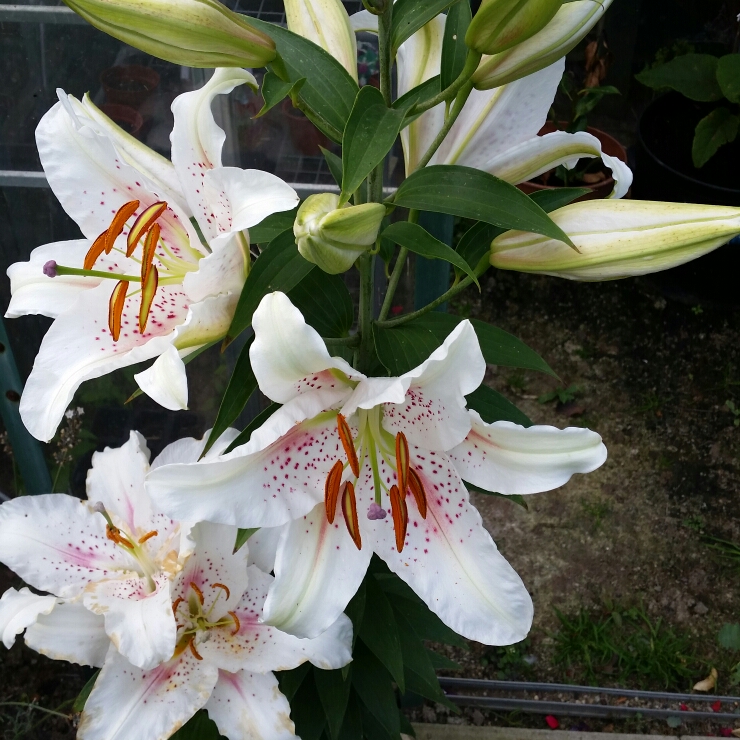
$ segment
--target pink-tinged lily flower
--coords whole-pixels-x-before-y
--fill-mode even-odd
[[[205,708],[222,735],[237,740],[286,740],[295,736],[287,699],[280,692],[273,670],[289,670],[307,661],[323,669],[338,669],[351,661],[352,624],[344,614],[325,632],[314,640],[303,640],[261,623],[262,608],[274,578],[247,564],[248,546],[233,554],[236,528],[202,523],[193,528],[194,551],[174,583],[168,607],[177,620],[176,649],[168,659],[149,671],[133,666],[111,648],[83,712],[77,737],[81,740],[165,740],[200,709]]]
[[[131,663],[149,669],[172,656],[176,640],[176,621],[171,609],[171,580],[180,572],[193,544],[185,537],[189,528],[155,511],[144,487],[145,478],[150,469],[148,448],[142,436],[132,431],[129,441],[121,447],[94,454],[87,480],[87,502],[61,493],[16,498],[0,506],[0,560],[33,587],[51,594],[44,603],[52,607],[57,598],[72,600],[100,617],[109,638]],[[205,442],[181,441],[167,447],[152,465],[198,460]],[[230,429],[209,454],[218,454],[236,433]]]
[[[29,261],[10,266],[12,299],[6,317],[40,313],[55,319],[42,344],[19,405],[22,419],[33,436],[49,441],[80,383],[132,364],[158,358],[150,368],[135,376],[142,390],[168,409],[187,408],[187,381],[182,357],[225,335],[249,269],[249,242],[247,229],[274,212],[293,208],[299,200],[292,188],[270,173],[221,166],[221,152],[225,134],[215,123],[210,107],[214,97],[244,83],[257,87],[253,76],[242,69],[218,69],[204,88],[180,96],[173,102],[172,164],[124,132],[94,106],[87,95],[81,102],[59,90],[60,101],[43,117],[36,131],[38,150],[50,187],[68,214],[77,222],[85,238],[45,245],[33,250]],[[205,242],[190,221],[195,217]]]
[[[253,317],[255,339],[249,356],[262,393],[283,405],[243,446],[212,462],[162,466],[148,476],[147,488],[159,507],[173,516],[186,511],[196,518],[248,527],[269,527],[279,539],[274,567],[276,579],[265,605],[265,621],[304,638],[318,634],[336,619],[358,589],[374,551],[457,633],[487,644],[511,644],[526,636],[532,620],[532,602],[518,575],[499,552],[470,500],[461,475],[503,493],[533,493],[564,485],[573,473],[590,471],[602,464],[607,454],[599,436],[588,430],[525,429],[504,423],[489,425],[467,409],[465,397],[482,383],[486,366],[473,326],[464,320],[423,364],[398,378],[368,378],[352,369],[344,360],[330,356],[320,337],[282,292],[265,296]],[[270,537],[265,529],[254,537]]]

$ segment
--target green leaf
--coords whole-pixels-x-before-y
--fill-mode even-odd
[[[389,733],[387,730],[364,704],[360,703],[363,731],[363,740],[398,740],[400,729],[400,712],[396,711],[399,718],[399,733]]]
[[[253,264],[243,289],[230,327],[227,334],[227,341],[233,340],[245,329],[251,325],[252,316],[263,297],[268,293],[278,291],[288,292],[300,282],[315,266],[299,255],[292,230],[283,233],[272,241]]]
[[[350,671],[345,679],[342,670],[323,670],[314,668],[313,672],[317,690],[326,718],[329,734],[332,740],[338,740],[342,726],[349,699],[351,686],[351,664]]]
[[[402,125],[405,114],[402,110],[386,107],[381,92],[371,86],[366,86],[359,91],[350,116],[345,128],[342,143],[342,153],[343,173],[341,202],[346,202],[359,187],[370,172],[383,160],[394,144]]]
[[[363,738],[362,717],[362,709],[360,701],[354,689],[350,694],[350,696],[345,713],[344,720],[340,733],[339,740],[360,740]]]
[[[364,615],[359,632],[359,637],[389,672],[403,693],[404,689],[404,666],[402,656],[401,643],[392,607],[387,598],[373,576],[365,579],[366,598]]]
[[[351,619],[353,626],[353,642],[356,640],[363,623],[366,603],[366,590],[364,581],[345,609],[345,614]]]
[[[250,397],[257,388],[257,380],[252,370],[249,352],[254,339],[253,335],[245,344],[240,353],[233,372],[221,402],[218,413],[211,432],[200,457],[203,458],[222,434],[232,425],[244,409]]]
[[[250,22],[274,39],[282,65],[273,63],[272,70],[283,78],[282,69],[287,75],[287,82],[294,83],[301,79],[306,79],[297,96],[308,110],[309,117],[328,136],[336,141],[340,140],[359,87],[339,61],[314,43],[278,25],[252,18]]]
[[[488,258],[490,254],[490,245],[494,238],[502,234],[505,230],[482,221],[478,221],[463,236],[458,245],[456,250],[469,265],[475,266],[477,275],[481,275],[490,265]]]
[[[282,80],[273,72],[267,71],[264,76],[261,91],[264,101],[264,105],[255,117],[258,118],[264,115],[283,100],[290,95],[292,97],[298,93],[305,82],[307,78],[301,78],[294,82],[286,82]]]
[[[402,43],[409,38],[419,29],[455,2],[455,0],[397,0],[394,5],[392,21],[391,38],[392,53],[394,56]]]
[[[251,244],[268,244],[288,230],[292,230],[297,212],[297,208],[287,211],[272,214],[265,219],[259,224],[249,229],[249,236]]]
[[[306,320],[321,336],[329,338],[347,337],[353,323],[353,313],[354,309],[352,299],[341,275],[330,275],[316,268],[308,274],[298,285],[288,292],[288,297],[303,315]]]
[[[509,421],[527,427],[533,426],[531,420],[505,397],[493,389],[486,386],[481,386],[466,397],[468,408],[475,410],[479,413],[484,422],[491,423],[498,421]]]
[[[238,552],[246,543],[252,535],[259,531],[259,528],[250,528],[244,529],[240,528],[237,530],[237,534],[234,546],[233,553]]]
[[[719,633],[718,638],[720,646],[724,648],[735,652],[740,650],[740,624],[734,623],[732,624],[724,624]]]
[[[73,711],[78,712],[82,712],[85,706],[87,700],[94,686],[100,672],[98,668],[85,684],[73,703]]]
[[[692,157],[694,166],[698,168],[702,167],[711,159],[721,146],[734,141],[737,136],[740,119],[726,108],[722,106],[712,111],[697,124],[692,147]]]
[[[420,225],[406,221],[400,221],[392,224],[382,232],[382,236],[396,243],[414,253],[430,259],[440,259],[450,263],[473,279],[476,284],[480,288],[477,278],[470,266],[461,255],[450,247],[434,237]]]
[[[467,649],[467,641],[448,627],[419,599],[413,600],[401,597],[391,600],[394,611],[406,618],[419,638],[423,640],[448,644]]]
[[[588,188],[555,188],[551,190],[543,190],[532,193],[529,197],[548,214],[569,204],[578,198],[591,192]]]
[[[326,724],[326,719],[313,676],[313,672],[308,672],[295,694],[291,702],[291,717],[295,724],[296,735],[303,740],[320,740]]]
[[[722,91],[717,80],[717,71],[718,61],[717,57],[705,54],[687,54],[677,57],[662,65],[642,72],[635,76],[641,83],[654,89],[670,88],[693,100],[705,102],[719,100],[722,96]]]
[[[446,671],[453,671],[462,670],[462,666],[455,661],[433,650],[427,649],[427,653],[435,671],[445,670]]]
[[[387,733],[395,740],[400,733],[399,714],[394,691],[391,682],[391,676],[362,640],[358,640],[353,651],[352,683],[361,701],[371,718]],[[367,724],[363,715],[363,728],[367,730]]]
[[[211,720],[205,710],[200,710],[183,726],[171,736],[170,740],[227,740],[219,732],[215,722]]]
[[[469,491],[473,491],[485,495],[502,498],[509,500],[527,511],[530,511],[524,495],[512,494],[508,495],[499,493],[499,492],[487,490],[468,481],[464,481],[466,487]]]
[[[722,56],[718,61],[717,72],[717,80],[724,96],[732,103],[740,103],[740,54],[736,53]]]
[[[516,229],[545,235],[573,246],[568,237],[535,202],[515,187],[481,170],[453,165],[434,165],[414,172],[400,185],[393,201],[396,206],[445,213],[488,223],[507,229]]]
[[[310,673],[311,663],[305,662],[296,668],[289,671],[276,672],[276,676],[278,677],[280,690],[291,703],[295,695],[303,682]]]
[[[446,20],[441,59],[441,88],[446,89],[455,81],[462,72],[466,62],[468,51],[465,41],[465,35],[472,19],[472,13],[469,0],[460,0],[450,7]]]
[[[343,174],[342,163],[342,158],[325,148],[320,146],[320,149],[326,161],[330,171],[338,187],[341,187]]]
[[[252,433],[264,424],[271,415],[281,407],[281,404],[273,403],[257,415],[237,437],[226,449],[223,454],[233,451],[236,448],[249,442]]]
[[[413,88],[395,101],[391,106],[395,109],[408,111],[411,106],[422,103],[440,93],[441,89],[440,82],[440,76],[438,75]],[[424,114],[419,112],[419,114],[407,116],[404,120],[405,127]]]
[[[575,120],[582,118],[587,115],[600,103],[604,96],[609,95],[621,95],[621,93],[615,86],[599,86],[601,87],[589,88],[579,94],[575,109]]]

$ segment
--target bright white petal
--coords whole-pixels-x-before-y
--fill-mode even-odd
[[[77,734],[78,740],[166,740],[201,708],[206,704],[218,679],[218,669],[205,661],[197,661],[188,650],[177,658],[150,671],[134,667],[112,648],[86,703]]]
[[[29,589],[24,587],[19,591],[13,588],[7,590],[0,599],[0,638],[5,647],[10,649],[15,642],[16,636],[34,623],[41,615],[48,614],[56,607],[57,599],[53,596],[42,596],[32,593]]]
[[[249,546],[249,565],[256,565],[262,572],[269,573],[274,571],[277,550],[280,540],[282,532],[282,527],[275,527],[271,528],[261,528],[250,537],[248,542]]]
[[[472,429],[465,441],[447,454],[464,480],[479,487],[507,495],[537,493],[554,489],[567,483],[574,473],[589,473],[601,466],[607,458],[607,450],[598,434],[587,429],[573,427],[562,430],[549,426],[535,426],[527,428],[505,421],[486,424],[478,413],[471,410]]]
[[[183,357],[206,344],[220,340],[224,337],[231,323],[239,297],[239,291],[210,297],[202,301],[191,304],[185,319],[176,329],[173,334],[172,344],[181,352]]]
[[[244,245],[240,239],[233,239],[200,261],[196,272],[191,272],[186,275],[183,282],[183,287],[192,301],[196,303],[204,300],[209,297],[229,293],[240,293],[242,289],[247,276],[248,260],[248,244]]]
[[[377,33],[378,29],[378,16],[373,14],[366,10],[362,10],[349,16],[350,24],[355,33],[364,31]]]
[[[295,729],[290,717],[290,706],[285,696],[280,692],[277,680],[272,673],[260,674],[241,670],[235,673],[220,671],[218,681],[205,707],[210,717],[216,724],[222,736],[242,740],[287,740],[295,737]]]
[[[171,345],[155,361],[150,367],[133,376],[140,389],[161,406],[172,411],[188,409],[188,390],[186,369],[177,349]]]
[[[607,155],[602,152],[601,157],[604,164],[611,170],[615,185],[613,190],[609,197],[615,199],[623,198],[629,190],[633,181],[633,174],[628,165],[618,158]]]
[[[486,366],[475,331],[471,323],[467,320],[460,323],[439,348],[421,365],[405,374],[401,379],[410,383],[404,403],[398,404],[387,403],[384,408],[383,427],[394,435],[398,432],[403,432],[410,442],[426,449],[447,450],[459,444],[468,434],[470,427],[470,420],[467,413],[465,396],[475,390],[483,382]]]
[[[103,665],[111,641],[105,631],[103,618],[89,611],[79,602],[63,602],[58,604],[50,614],[40,616],[26,631],[25,642],[32,649],[50,658],[88,666],[99,667]]]
[[[165,465],[181,463],[195,462],[199,460],[203,449],[212,431],[208,430],[202,439],[182,438],[166,446],[152,462],[150,469],[152,470]],[[213,445],[204,458],[208,460],[218,457],[236,438],[240,432],[233,428],[227,428]]]
[[[372,543],[365,543],[359,551],[348,534],[340,506],[333,524],[328,524],[323,501],[307,515],[290,523],[283,531],[275,563],[275,581],[271,587],[264,609],[264,621],[284,631],[305,638],[317,637],[337,620],[360,586],[372,556]],[[363,535],[367,507],[357,509]]]
[[[274,292],[265,296],[254,313],[252,323],[255,339],[250,350],[251,363],[261,391],[272,400],[284,404],[300,394],[325,389],[343,391],[348,395],[351,388],[331,370],[337,369],[350,378],[363,378],[342,358],[332,358],[318,333],[310,326],[284,293]]]
[[[348,419],[358,408],[371,409],[383,403],[401,404],[405,402],[406,394],[411,381],[405,378],[380,378],[370,377],[361,381],[341,408],[341,413]]]
[[[134,571],[136,562],[106,537],[106,523],[102,515],[93,512],[88,503],[64,494],[46,494],[17,498],[0,505],[0,561],[14,571],[26,582],[35,588],[52,593],[63,598],[77,597],[89,583],[108,578],[122,572]]]
[[[104,617],[106,632],[115,646],[132,664],[145,669],[150,669],[171,658],[175,650],[176,632],[169,581],[168,577],[160,574],[153,578],[156,589],[150,593],[146,579],[137,577],[104,581],[90,585],[84,595],[84,605],[93,612]]]
[[[478,511],[470,504],[468,494],[450,461],[445,455],[411,448],[411,464],[420,476],[427,494],[428,509],[426,519],[422,519],[412,497],[407,498],[409,519],[405,545],[401,553],[397,552],[392,516],[372,522],[362,530],[377,553],[400,578],[405,581],[446,624],[463,637],[490,645],[507,645],[522,641],[529,631],[533,615],[532,601],[521,579],[497,549],[490,535],[484,528]],[[359,489],[358,509],[366,510],[372,500],[371,486],[365,486]]]

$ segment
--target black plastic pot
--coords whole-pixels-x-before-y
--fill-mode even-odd
[[[716,106],[692,101],[676,93],[670,93],[653,101],[645,110],[639,124],[633,197],[638,199],[740,206],[740,140],[725,146],[701,169],[694,168],[691,158],[691,148],[696,124]],[[704,257],[668,271],[653,276],[654,281],[671,296],[690,301],[716,301],[740,303],[740,246],[726,245]]]

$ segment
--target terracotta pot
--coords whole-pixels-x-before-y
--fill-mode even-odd
[[[100,110],[114,122],[132,136],[137,137],[142,127],[144,122],[143,118],[139,112],[130,106],[113,103],[106,103],[100,106]]]
[[[137,110],[159,85],[160,77],[156,71],[148,67],[137,65],[128,65],[109,68],[102,73],[100,79],[104,89],[107,103],[126,105]]]
[[[320,155],[320,146],[327,147],[330,143],[329,139],[311,123],[309,119],[300,111],[293,107],[290,99],[286,98],[282,104],[282,111],[288,122],[291,140],[295,148],[300,154],[316,156]]]
[[[626,163],[627,155],[625,148],[612,136],[596,128],[588,127],[587,131],[600,141],[603,153],[617,158]],[[593,184],[573,184],[574,187],[587,188],[592,191],[577,200],[583,200],[607,198],[614,189],[614,179],[609,175],[605,179]],[[552,186],[530,181],[518,185],[519,189],[528,194],[544,190],[552,190],[562,186]],[[544,127],[540,130],[539,135],[546,135],[559,129],[551,122],[547,122]],[[567,124],[561,122],[560,127],[564,128]]]

